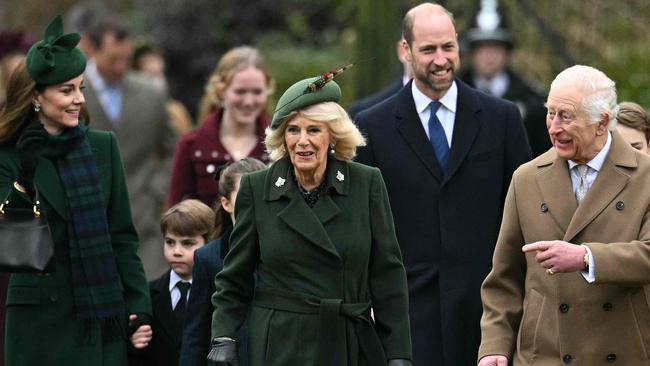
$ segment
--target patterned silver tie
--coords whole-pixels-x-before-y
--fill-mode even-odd
[[[588,170],[588,166],[584,164],[574,166],[579,175],[580,181],[575,193],[578,204],[580,204],[586,195],[589,188],[586,177]]]

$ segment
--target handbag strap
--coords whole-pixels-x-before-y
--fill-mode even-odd
[[[37,218],[41,216],[40,203],[38,190],[34,184],[33,188],[34,192],[34,196],[32,204],[33,208],[34,217]],[[1,203],[0,201],[0,215],[3,215],[5,213],[4,208],[9,205],[9,197],[13,191],[10,189],[5,197]],[[19,191],[25,193],[25,191],[17,182],[13,182],[13,188]]]

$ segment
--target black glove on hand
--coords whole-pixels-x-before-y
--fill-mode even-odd
[[[412,366],[411,361],[410,361],[406,359],[392,359],[388,361],[388,366]]]
[[[127,333],[128,331],[128,337],[131,337],[140,326],[145,325],[151,325],[152,321],[152,316],[148,314],[138,312],[134,314],[137,316],[135,320],[131,321],[129,319]]]
[[[224,337],[214,338],[211,343],[212,344],[211,349],[207,357],[208,361],[212,361],[215,366],[239,366],[239,362],[237,350],[237,344],[235,340]]]
[[[36,168],[42,145],[47,137],[47,133],[38,119],[35,119],[28,123],[21,133],[16,143],[16,150],[20,165],[20,171],[18,179],[19,184],[31,193],[33,189],[33,182]]]

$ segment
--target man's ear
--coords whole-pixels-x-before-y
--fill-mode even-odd
[[[606,112],[601,115],[601,119],[598,123],[597,131],[597,135],[601,135],[605,134],[608,130],[608,128],[610,121],[610,117],[609,113]]]
[[[412,62],[412,56],[411,49],[408,43],[405,39],[402,39],[401,42],[402,51],[402,55],[401,56],[405,58],[407,61]]]

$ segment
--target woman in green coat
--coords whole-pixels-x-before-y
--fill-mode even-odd
[[[225,260],[223,270],[216,276],[216,291],[212,300],[215,307],[212,328],[212,348],[208,357],[218,365],[237,365],[236,340],[237,330],[248,315],[249,365],[355,366],[410,365],[411,350],[406,279],[386,191],[380,172],[376,169],[352,162],[357,147],[364,144],[363,138],[344,110],[338,104],[341,93],[337,84],[327,75],[303,80],[290,87],[279,100],[265,143],[274,162],[268,169],[242,177],[235,210],[236,222],[231,238],[231,249]]]
[[[6,364],[14,365],[127,365],[127,348],[131,346],[129,330],[151,331],[143,322],[151,313],[148,289],[141,262],[136,253],[138,238],[131,221],[130,209],[120,156],[112,133],[89,130],[80,120],[83,104],[83,73],[87,61],[76,45],[79,41],[79,34],[62,35],[62,21],[58,16],[47,28],[44,38],[31,48],[26,59],[11,76],[7,86],[7,102],[0,116],[0,196],[8,198],[9,206],[29,206],[36,195],[49,224],[54,244],[53,272],[12,274],[7,294],[6,348]],[[136,347],[146,346],[146,340]]]

